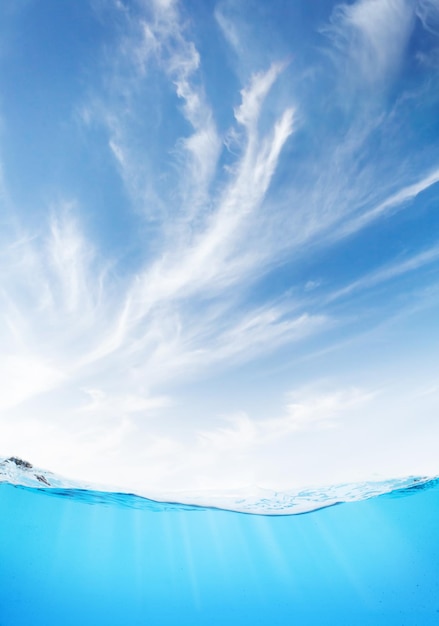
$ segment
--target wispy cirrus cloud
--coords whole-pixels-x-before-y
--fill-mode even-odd
[[[359,77],[369,83],[382,83],[392,78],[401,65],[402,57],[414,24],[415,12],[415,3],[404,0],[361,0],[352,4],[340,4],[334,9],[330,27],[326,30],[332,37],[336,48],[340,50],[347,62],[345,67],[351,74],[350,78]]]

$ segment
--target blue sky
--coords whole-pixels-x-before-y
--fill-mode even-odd
[[[435,0],[358,0],[354,2],[261,1],[177,2],[173,0],[19,1],[0,6],[0,162],[1,166],[0,365],[0,453],[19,455],[51,470],[74,477],[147,493],[157,490],[234,488],[250,485],[277,488],[439,472],[436,445],[438,440],[439,170],[439,2]]]

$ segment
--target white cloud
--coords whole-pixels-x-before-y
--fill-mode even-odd
[[[325,392],[314,388],[298,390],[288,395],[288,400],[282,416],[257,420],[253,419],[245,413],[239,413],[225,418],[225,424],[212,430],[200,432],[199,437],[213,450],[232,453],[236,450],[246,450],[253,458],[260,453],[261,448],[268,447],[275,455],[276,442],[304,431],[325,430],[339,426],[339,422],[351,413],[356,411],[375,397],[376,393],[355,388]]]
[[[408,41],[413,25],[415,4],[407,0],[358,0],[352,4],[339,4],[334,11],[331,26],[328,30],[337,46],[346,56],[349,62],[351,75],[358,75],[369,83],[388,81],[400,67],[401,59]]]
[[[249,87],[245,88],[241,91],[242,101],[241,105],[235,110],[235,114],[236,120],[250,131],[254,130],[254,127],[259,118],[262,104],[277,78],[284,68],[284,64],[273,64],[268,71],[253,75]]]
[[[220,28],[223,35],[231,47],[237,51],[240,51],[242,48],[240,34],[232,20],[228,19],[223,10],[222,9],[221,5],[218,5],[215,10],[215,18]]]
[[[127,16],[125,25],[129,34],[123,38],[119,52],[113,60],[114,67],[124,58],[122,68],[128,67],[112,79],[113,93],[109,96],[114,100],[113,105],[104,107],[104,115],[110,135],[109,145],[116,159],[125,183],[133,198],[140,206],[160,202],[159,195],[145,181],[152,176],[143,164],[145,159],[135,151],[129,127],[126,122],[127,112],[131,113],[133,102],[141,84],[149,80],[149,70],[152,65],[159,66],[173,85],[176,95],[182,102],[181,112],[194,131],[189,136],[180,138],[174,147],[175,162],[185,171],[179,182],[180,201],[184,204],[181,214],[188,219],[201,209],[214,174],[221,147],[221,140],[217,131],[212,111],[207,101],[201,83],[197,78],[200,66],[200,56],[194,44],[187,36],[187,25],[181,15],[177,3],[155,1],[149,6],[150,16],[145,15],[140,18]],[[120,92],[125,95],[121,105],[118,100]]]
[[[338,390],[324,393],[311,389],[306,392],[292,393],[286,408],[287,414],[279,424],[283,426],[286,431],[293,431],[310,428],[319,428],[336,427],[339,420],[368,402],[375,397],[376,393],[355,388],[351,388],[344,390]]]
[[[94,255],[90,243],[85,240],[72,214],[73,210],[70,206],[62,209],[61,214],[55,215],[50,224],[50,233],[47,243],[48,249],[47,258],[49,266],[49,272],[53,273],[51,284],[53,298],[55,293],[62,298],[62,305],[69,313],[81,309],[82,313],[87,309],[92,298],[99,298],[99,292],[91,288],[91,278],[89,274]]]

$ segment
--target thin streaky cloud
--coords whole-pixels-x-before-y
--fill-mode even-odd
[[[392,264],[386,267],[381,268],[338,290],[329,295],[326,299],[329,302],[345,297],[357,291],[361,291],[375,286],[392,279],[417,270],[439,259],[439,246],[437,245],[406,259]]]
[[[364,212],[363,214],[347,223],[347,224],[342,230],[342,235],[349,235],[367,226],[375,220],[402,209],[408,203],[425,191],[439,182],[439,169],[437,169],[417,182],[405,187],[393,194],[387,199],[374,208]]]

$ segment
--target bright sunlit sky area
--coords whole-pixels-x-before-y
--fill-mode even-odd
[[[327,0],[180,0],[16,0],[0,4],[0,456],[15,455],[67,477],[140,492],[261,487],[276,489],[439,472],[439,0],[358,0],[341,4]]]

